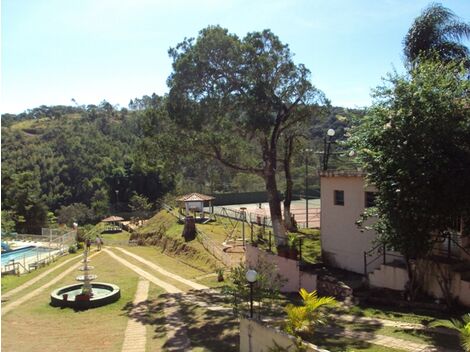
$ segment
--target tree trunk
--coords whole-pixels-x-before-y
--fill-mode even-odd
[[[281,201],[278,192],[276,180],[275,176],[275,172],[268,166],[265,170],[264,177],[266,184],[266,188],[270,209],[270,213],[276,245],[287,245],[287,236],[283,221],[282,222]]]
[[[284,162],[284,168],[286,184],[286,189],[284,201],[284,222],[285,226],[288,231],[298,231],[292,217],[291,210],[292,195],[293,185],[292,177],[290,165],[291,165],[291,158],[294,139],[291,135],[291,137],[286,138],[285,150],[283,162]]]

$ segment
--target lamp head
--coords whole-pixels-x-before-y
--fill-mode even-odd
[[[247,271],[245,276],[247,281],[250,283],[254,283],[256,281],[257,277],[257,272],[255,270],[251,269]]]
[[[330,129],[327,130],[327,134],[329,137],[333,137],[335,134],[335,130],[330,128]]]

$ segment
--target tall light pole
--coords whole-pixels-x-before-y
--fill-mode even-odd
[[[250,286],[250,318],[253,318],[253,285],[256,281],[257,277],[257,273],[255,270],[251,269],[247,271],[245,276]]]
[[[313,149],[304,149],[305,157],[305,195],[306,207],[305,205],[306,211],[306,226],[304,227],[308,228],[309,226],[309,221],[308,216],[309,218],[308,211],[308,166],[308,153],[313,151]]]
[[[324,138],[324,147],[323,166],[323,171],[326,171],[328,168],[328,161],[330,152],[330,148],[332,141],[332,139],[335,134],[335,130],[330,128],[330,129],[327,130],[327,133],[325,137]]]

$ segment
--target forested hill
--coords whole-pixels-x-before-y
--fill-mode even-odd
[[[153,167],[149,167],[140,148],[144,133],[145,109],[156,107],[160,98],[154,95],[131,101],[130,109],[114,107],[105,101],[99,105],[39,107],[18,115],[2,114],[2,175],[2,229],[23,232],[38,232],[41,227],[53,223],[58,215],[60,221],[70,223],[72,219],[81,223],[93,222],[113,212],[126,211],[143,203],[152,204],[169,192],[187,192],[194,191],[211,193],[216,192],[262,191],[264,187],[262,180],[254,175],[242,174],[225,168],[213,160],[200,162],[199,156],[185,156],[185,164],[172,174],[163,176]],[[347,123],[347,115],[352,113],[340,108],[333,108],[330,114],[324,117],[321,124],[312,127],[311,134],[313,139],[321,139],[326,127],[333,127],[342,133]],[[299,186],[303,184],[302,158],[297,165],[299,172],[294,174],[294,180]]]
[[[2,211],[2,229],[4,219],[11,215],[18,224],[17,231],[37,232],[38,228],[46,223],[49,211],[58,214],[60,208],[76,203],[82,221],[91,221],[108,213],[110,206],[116,206],[117,199],[122,208],[134,193],[147,197],[149,201],[153,202],[163,195],[172,185],[164,185],[155,171],[143,169],[136,161],[139,136],[138,111],[118,110],[105,102],[98,106],[78,107],[42,107],[18,116],[8,114],[2,116],[2,210],[9,210],[9,215]]]

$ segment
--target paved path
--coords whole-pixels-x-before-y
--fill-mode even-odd
[[[208,289],[209,287],[199,284],[167,271],[161,267],[137,255],[122,248],[118,247],[113,247],[132,257],[142,263],[146,265],[156,271],[168,277],[183,283],[189,286],[194,289],[199,290]]]
[[[72,258],[68,259],[61,263],[47,270],[41,274],[18,287],[9,291],[6,293],[2,294],[2,301],[23,290],[37,282],[57,269],[65,265],[71,261],[84,257],[81,255],[79,255]]]
[[[135,265],[120,257],[108,249],[103,249],[109,255],[141,276],[172,294],[168,299],[164,301],[164,313],[166,321],[167,341],[164,346],[166,350],[173,352],[182,352],[191,351],[190,341],[188,337],[186,328],[179,310],[179,300],[183,291],[168,283],[159,279]],[[145,261],[142,257],[136,256],[137,257]]]
[[[26,301],[32,298],[59,281],[71,272],[78,269],[78,268],[83,265],[81,262],[72,266],[64,271],[60,274],[55,277],[42,286],[21,297],[2,307],[1,315],[4,315],[13,309],[17,307]],[[91,258],[100,253],[96,252],[87,258]]]
[[[159,279],[153,275],[144,270],[137,266],[118,256],[114,253],[108,249],[101,250],[109,254],[113,258],[122,264],[126,266],[141,276],[170,293],[180,293],[183,291],[164,281]]]
[[[146,301],[148,297],[149,281],[141,278],[138,283],[137,290],[133,302],[134,307],[130,313],[130,319],[126,328],[122,352],[145,352],[146,348],[146,326],[141,322],[133,317],[145,314],[147,307],[141,303]]]
[[[360,317],[352,315],[344,315],[340,314],[336,316],[335,315],[335,319],[347,322],[356,323],[376,324],[404,329],[428,330],[432,329],[433,332],[437,332],[441,334],[454,335],[458,335],[458,331],[456,330],[439,327],[435,327],[431,328],[422,324],[416,323],[403,322],[386,319],[367,317]]]
[[[412,352],[459,352],[459,351],[441,347],[436,347],[431,345],[421,344],[388,336],[380,335],[374,333],[353,331],[352,330],[334,327],[321,327],[317,329],[318,332],[334,336],[340,336],[357,340],[360,340],[369,343]]]

